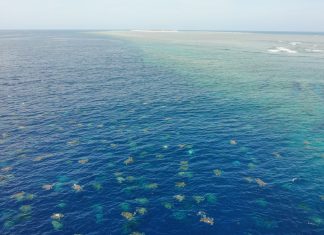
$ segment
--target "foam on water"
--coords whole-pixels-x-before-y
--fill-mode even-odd
[[[293,46],[301,45],[303,43],[301,42],[290,42],[289,44]]]
[[[299,52],[295,50],[294,50],[284,47],[277,47],[274,49],[268,49],[268,52],[273,53],[285,53],[292,54],[296,54]]]
[[[320,49],[310,49],[308,48],[304,50],[307,52],[320,53],[324,52],[324,50]]]
[[[176,33],[180,31],[177,30],[131,30],[131,32],[142,32],[146,33],[144,32],[149,33]]]

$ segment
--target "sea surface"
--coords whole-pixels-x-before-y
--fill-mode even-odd
[[[324,234],[324,35],[295,33],[163,32],[136,31],[131,32],[39,31],[0,31],[0,235],[74,234],[91,235],[104,234],[160,235],[215,234],[233,235],[296,234]]]

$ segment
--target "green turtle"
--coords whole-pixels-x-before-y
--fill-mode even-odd
[[[72,187],[73,190],[77,192],[79,192],[83,190],[83,187],[82,186],[77,184],[73,184]]]
[[[230,139],[230,144],[232,145],[236,145],[237,143],[237,141],[232,139],[231,141]]]
[[[77,163],[84,164],[85,164],[89,162],[89,159],[81,159],[77,161],[79,162]]]
[[[256,183],[261,187],[264,187],[268,184],[266,183],[262,180],[260,178],[256,178],[258,179],[255,179]]]
[[[249,183],[252,183],[253,182],[253,178],[251,177],[244,177],[243,179]]]
[[[147,213],[147,209],[143,207],[140,207],[136,209],[136,212],[140,214],[141,215],[143,215]]]
[[[173,208],[173,204],[166,202],[162,204],[166,209],[172,209]]]
[[[55,220],[53,220],[52,223],[53,228],[58,231],[59,229],[60,231],[63,227],[63,224]]]
[[[22,192],[17,193],[10,196],[10,198],[17,199],[15,200],[20,201],[24,200],[26,194],[23,190]]]
[[[135,201],[136,203],[144,205],[142,204],[146,204],[150,201],[146,198],[136,198]]]
[[[221,176],[222,175],[222,171],[219,169],[217,169],[213,171],[216,176]]]
[[[177,146],[181,149],[185,148],[186,146],[186,144],[180,144]]]
[[[282,157],[280,153],[276,152],[271,153],[273,154],[275,158],[281,158]]]
[[[8,172],[12,170],[14,168],[10,166],[5,167],[1,168],[1,171],[6,172]]]
[[[65,216],[61,213],[55,213],[51,215],[51,219],[56,220],[60,220]]]
[[[137,232],[133,232],[129,235],[145,235],[145,233]]]
[[[127,158],[124,162],[125,165],[128,165],[134,163],[134,158],[130,156],[130,157]]]
[[[120,176],[116,178],[117,182],[121,184],[122,183],[127,180],[123,177]]]
[[[176,187],[181,188],[185,187],[186,185],[186,183],[184,182],[176,182],[175,185]]]
[[[92,185],[93,188],[98,191],[102,189],[102,184],[98,182],[94,182]]]
[[[47,190],[45,191],[51,190],[54,188],[52,187],[56,184],[44,184],[42,187],[42,189]]]
[[[186,171],[187,169],[188,171],[189,165],[188,161],[181,161],[180,164],[180,168],[178,168],[182,171]]]
[[[200,217],[200,222],[203,222],[207,224],[212,225],[214,224],[214,219],[210,217],[202,217],[201,219]]]
[[[148,189],[154,189],[158,188],[158,184],[156,183],[152,183],[144,185],[145,188]]]
[[[211,225],[215,224],[214,223],[214,219],[210,217],[207,217],[207,216],[206,212],[202,211],[200,211],[196,214],[202,218],[200,218],[200,222],[201,222]]]
[[[182,202],[185,198],[185,196],[183,195],[177,194],[179,195],[175,195],[174,198],[175,199],[180,202]]]
[[[134,218],[134,214],[126,211],[127,212],[122,212],[121,214],[124,218],[128,220],[132,220]]]
[[[193,196],[193,198],[197,204],[199,204],[205,200],[205,197],[203,196]]]
[[[77,140],[71,140],[67,142],[68,145],[73,146],[80,144],[79,143],[79,141]]]
[[[31,212],[32,208],[30,205],[24,205],[19,208],[19,209],[22,213],[26,214]]]

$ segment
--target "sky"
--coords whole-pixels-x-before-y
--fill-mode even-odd
[[[161,29],[184,30],[211,30],[284,31],[301,31],[324,32],[324,0],[0,0],[0,29],[112,29]]]

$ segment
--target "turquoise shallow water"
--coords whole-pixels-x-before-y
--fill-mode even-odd
[[[148,234],[324,234],[324,174],[324,36],[313,34],[264,34],[197,32],[160,33],[128,32],[93,33],[69,31],[0,31],[0,234]]]

